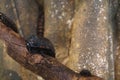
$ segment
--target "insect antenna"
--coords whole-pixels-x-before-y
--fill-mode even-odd
[[[43,6],[39,6],[39,13],[37,25],[37,29],[36,27],[37,30],[36,30],[38,38],[39,37],[44,37],[44,10]]]

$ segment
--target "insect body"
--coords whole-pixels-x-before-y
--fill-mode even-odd
[[[55,51],[53,46],[51,42],[46,38],[42,37],[40,38],[36,36],[31,36],[27,41],[27,48],[30,53],[38,53],[44,56],[44,54],[54,57],[55,57]]]
[[[38,35],[34,36],[31,36],[26,42],[26,46],[28,50],[31,54],[38,53],[42,55],[48,55],[52,57],[55,57],[55,52],[54,48],[52,44],[48,39],[44,37],[44,12],[42,7],[40,7],[40,11],[38,19],[36,33]],[[1,22],[7,26],[12,29],[16,32],[18,33],[18,31],[15,23],[2,13],[0,11],[0,22]]]
[[[40,10],[39,14],[37,27],[36,32],[37,36],[31,36],[27,41],[27,45],[26,43],[27,47],[27,48],[29,52],[35,54],[33,53],[38,53],[42,55],[48,55],[52,57],[55,57],[55,52],[54,48],[52,44],[48,39],[44,37],[44,14],[43,7],[40,7],[39,10]]]

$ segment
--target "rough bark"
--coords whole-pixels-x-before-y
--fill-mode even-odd
[[[113,52],[114,46],[114,28],[115,26],[113,25],[114,23],[113,19],[114,15],[116,12],[116,7],[112,7],[116,5],[112,5],[115,0],[114,1],[110,0],[80,0],[80,1],[78,4],[73,21],[72,35],[71,44],[70,53],[69,57],[72,58],[68,60],[70,60],[68,65],[74,70],[79,72],[81,69],[86,68],[93,72],[93,74],[95,74],[99,76],[104,78],[106,80],[112,80],[116,79],[114,77],[114,50]],[[114,11],[111,10],[115,9],[114,10]],[[75,0],[78,1],[79,1],[79,0]],[[73,53],[74,51],[74,55]]]
[[[20,35],[24,36],[25,40],[26,39],[32,35],[36,33],[36,29],[34,28],[36,28],[38,13],[38,6],[35,1],[36,0],[0,0],[0,12],[1,12],[7,15],[12,21],[14,21],[17,26],[17,28],[19,31]],[[0,66],[3,65],[5,69],[13,71],[17,73],[19,73],[20,77],[24,80],[38,80],[38,77],[36,75],[29,71],[24,68],[18,64],[18,63],[11,59],[12,58],[7,55],[8,54],[3,54],[1,60],[2,58],[3,63],[2,61],[2,65],[1,63]],[[3,53],[7,53],[6,52],[4,48],[5,47],[1,47],[1,50],[3,50]],[[4,45],[4,43],[1,43],[0,45]],[[9,76],[9,74],[6,74],[6,76]],[[41,80],[40,78],[39,80]],[[13,75],[14,77],[14,74]],[[2,80],[2,77],[1,78]]]
[[[79,72],[81,69],[86,68],[93,72],[92,73],[105,78],[106,79],[115,80],[113,79],[118,80],[120,79],[119,74],[120,76],[120,64],[119,66],[120,58],[120,46],[119,48],[120,43],[119,34],[120,31],[119,26],[120,26],[119,22],[120,10],[118,10],[117,21],[118,21],[118,25],[114,25],[115,20],[114,16],[116,15],[116,9],[118,6],[118,2],[119,0],[70,0],[44,0],[45,2],[45,20],[46,18],[45,25],[45,36],[51,40],[54,44],[56,49],[57,57],[58,60],[73,70]],[[0,10],[8,16],[16,23],[20,33],[21,34],[26,38],[35,33],[36,22],[38,13],[38,7],[35,2],[34,0],[0,0]],[[29,71],[25,69],[7,55],[3,47],[4,43],[0,43],[0,73],[4,72],[2,69],[6,68],[5,73],[6,71],[10,72],[10,73],[14,71],[21,76],[23,80],[38,80],[35,74],[33,74]],[[43,5],[43,0],[37,0],[39,3]],[[114,68],[114,56],[115,56],[115,71]],[[9,74],[5,74],[4,76],[9,76]],[[75,12],[75,18],[74,15],[74,10]],[[115,47],[115,52],[112,50],[114,50]],[[14,74],[15,78],[17,77]],[[114,55],[113,52],[116,54]],[[113,30],[116,29],[116,31]],[[71,32],[72,29],[72,34]],[[116,44],[117,41],[117,46]],[[115,72],[115,77],[114,75]]]
[[[28,52],[26,48],[26,44],[24,39],[19,35],[13,31],[9,28],[4,25],[4,24],[0,22],[0,39],[1,39],[5,42],[7,51],[9,56],[10,56],[19,63],[26,68],[37,74],[41,76],[46,80],[102,80],[102,79],[95,76],[87,77],[83,77],[76,73],[60,63],[55,59],[48,56],[44,56],[44,57],[40,55],[37,54],[37,53],[33,55]]]
[[[114,44],[116,45],[115,50],[115,80],[120,80],[120,0],[119,1],[119,5],[117,10],[117,14],[115,18],[113,19],[116,20],[116,24],[117,24],[115,28],[116,30],[115,34],[116,32],[115,36],[116,35],[115,37],[117,44],[118,45]]]
[[[45,24],[45,36],[51,40],[54,44],[56,52],[56,56],[58,60],[64,64],[66,64],[66,63],[68,60],[69,51],[70,43],[71,33],[70,35],[71,31],[72,19],[74,15],[75,1],[73,0],[49,0],[51,1],[45,0],[45,21],[46,19]]]

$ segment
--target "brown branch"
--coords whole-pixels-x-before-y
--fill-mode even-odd
[[[26,44],[24,39],[19,35],[5,25],[1,22],[0,23],[0,39],[1,39],[6,42],[5,43],[7,48],[8,55],[10,56],[19,63],[26,68],[37,74],[41,76],[46,80],[104,80],[100,78],[95,76],[85,77],[81,76],[77,73],[76,73],[65,66],[57,61],[56,59],[48,56],[44,56],[44,57],[39,54],[30,54],[26,48]]]

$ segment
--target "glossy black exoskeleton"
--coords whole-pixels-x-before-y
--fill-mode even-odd
[[[28,39],[26,43],[28,51],[33,54],[36,53],[38,53],[44,56],[44,55],[48,55],[52,57],[55,57],[55,52],[54,48],[52,44],[48,39],[44,37],[44,14],[43,7],[40,6],[39,8],[40,12],[39,10],[39,15],[37,25],[36,33],[37,35],[36,36],[32,36]]]
[[[82,76],[87,77],[91,77],[92,75],[89,70],[83,69],[79,74]]]
[[[44,55],[48,55],[52,57],[55,57],[55,52],[54,48],[52,44],[48,39],[43,37],[39,38],[36,36],[31,36],[27,41],[27,45],[26,43],[27,47],[27,48],[29,52],[35,54],[33,53],[38,53],[44,56]]]

